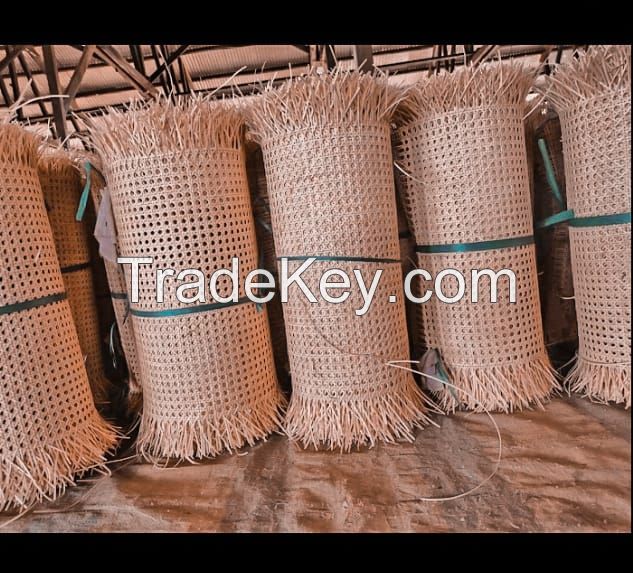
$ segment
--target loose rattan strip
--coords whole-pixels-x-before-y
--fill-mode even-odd
[[[100,418],[94,406],[82,355],[68,300],[57,295],[65,291],[37,172],[37,143],[32,136],[14,125],[1,125],[0,130],[0,276],[0,510],[27,507],[36,502],[57,497],[80,474],[91,468],[103,468],[104,454],[115,444],[115,431]],[[40,299],[58,301],[15,312],[5,312],[9,306]]]
[[[353,277],[352,269],[360,269],[369,284],[378,268],[384,272],[370,312],[358,317],[353,310],[362,308],[358,287],[342,304],[329,304],[318,295],[317,303],[309,303],[301,293],[291,291],[284,307],[293,389],[285,426],[288,435],[305,446],[348,449],[380,440],[413,439],[413,429],[426,421],[420,392],[409,374],[385,365],[389,360],[408,359],[408,345],[404,307],[401,295],[395,303],[388,303],[388,294],[401,294],[402,285],[389,124],[389,119],[399,97],[387,87],[386,80],[362,74],[334,72],[323,76],[311,75],[288,82],[278,90],[268,90],[250,111],[250,121],[263,150],[277,256],[306,256],[337,257],[336,261],[317,260],[302,276],[313,292],[323,271],[338,267]],[[289,268],[297,268],[301,261],[292,261]],[[375,259],[395,262],[361,262]]]
[[[257,266],[258,255],[241,139],[242,121],[238,114],[225,106],[194,98],[176,103],[161,102],[135,107],[125,113],[113,112],[93,126],[93,135],[102,155],[116,223],[121,256],[152,256],[155,263],[141,267],[139,303],[131,302],[144,402],[138,442],[139,451],[148,458],[165,457],[190,460],[237,449],[265,437],[279,426],[284,401],[277,385],[266,309],[258,310],[252,302],[203,312],[164,317],[134,315],[153,311],[193,308],[175,299],[175,284],[166,282],[164,304],[157,302],[153,277],[157,268],[198,269],[208,278],[219,268],[230,268],[233,256],[240,262],[240,297],[244,297],[243,286],[246,275]],[[229,281],[220,282],[219,295],[229,295]],[[205,280],[206,301],[213,301]]]
[[[589,217],[631,212],[631,46],[595,46],[557,68],[551,79],[547,96],[557,108],[561,122],[567,187],[568,205],[578,217]],[[630,223],[621,225],[573,227],[570,234],[580,345],[578,360],[568,379],[573,389],[600,401],[611,401],[631,406],[631,232]]]
[[[530,237],[533,231],[523,118],[524,99],[532,79],[519,65],[495,63],[435,76],[414,86],[400,109],[397,137],[397,160],[406,174],[401,179],[405,207],[418,245],[456,245],[502,240],[509,242],[509,248],[459,253],[419,254],[418,265],[435,275],[443,269],[457,269],[466,276],[467,293],[460,303],[446,304],[435,297],[424,305],[421,336],[427,348],[438,349],[455,390],[443,389],[438,393],[443,406],[450,409],[460,406],[468,409],[510,411],[533,403],[541,404],[557,383],[545,349],[540,315],[534,245],[512,247],[513,240]],[[482,280],[479,286],[480,302],[471,304],[469,294],[471,269],[486,269],[496,271],[509,267],[515,274],[517,281],[517,301],[513,304],[500,295],[499,302],[490,304],[490,280]]]
[[[38,171],[59,260],[69,301],[79,337],[93,394],[97,404],[106,404],[109,400],[110,384],[105,375],[102,353],[99,323],[92,271],[88,265],[91,261],[88,228],[85,221],[76,221],[75,216],[82,189],[81,178],[71,156],[60,150],[51,151],[44,149],[38,161]]]

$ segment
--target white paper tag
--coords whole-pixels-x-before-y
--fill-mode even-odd
[[[114,219],[110,197],[108,190],[104,189],[98,211],[94,233],[95,237],[99,243],[99,254],[105,259],[117,264],[117,240]]]

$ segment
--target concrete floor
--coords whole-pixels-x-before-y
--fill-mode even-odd
[[[164,469],[136,463],[119,464],[113,475],[72,489],[57,503],[39,507],[2,528],[0,532],[53,531],[75,532],[138,531],[176,532],[199,531],[307,532],[402,531],[437,532],[489,531],[631,531],[631,454],[630,413],[617,406],[596,405],[579,398],[559,398],[548,405],[546,410],[495,416],[503,437],[502,461],[498,473],[475,493],[457,500],[441,502],[423,501],[419,498],[450,496],[472,488],[492,471],[498,448],[495,430],[486,415],[459,414],[435,419],[441,427],[419,430],[415,444],[382,445],[349,454],[303,451],[280,435],[235,455],[225,455],[198,465]],[[0,526],[11,518],[1,516]]]

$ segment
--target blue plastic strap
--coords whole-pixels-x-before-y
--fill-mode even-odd
[[[20,303],[16,303],[0,307],[0,315],[4,315],[28,310],[62,301],[67,298],[66,292],[63,293],[59,293],[31,300]]]
[[[82,221],[86,210],[91,186],[91,172],[92,166],[89,162],[85,162],[84,167],[86,174],[86,182],[83,189],[78,206],[76,214],[76,221]]]
[[[504,239],[478,242],[468,243],[463,243],[439,245],[417,245],[415,249],[418,253],[436,254],[437,253],[459,253],[500,249],[522,246],[531,244],[535,241],[533,236],[527,236]]]
[[[536,225],[536,228],[539,229],[546,228],[563,222],[570,221],[575,217],[573,210],[569,209],[545,218]]]
[[[583,227],[606,226],[631,223],[631,212],[623,213],[609,215],[605,215],[585,217],[580,217],[572,219],[569,224],[574,227]]]
[[[86,263],[82,263],[61,268],[61,272],[64,274],[75,272],[89,268],[91,266],[91,262],[84,262]]]
[[[179,316],[204,312],[223,309],[242,304],[252,302],[248,297],[242,297],[237,302],[231,301],[224,303],[215,303],[199,305],[174,309],[156,310],[150,310],[130,309],[130,313],[134,316],[146,318],[162,318]]]
[[[539,137],[538,141],[538,145],[543,161],[546,175],[546,179],[553,194],[559,205],[563,206],[564,204],[561,192],[556,179],[553,166],[550,157],[545,140]]]

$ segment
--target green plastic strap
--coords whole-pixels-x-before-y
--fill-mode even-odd
[[[200,305],[175,309],[157,310],[148,310],[130,309],[130,313],[134,316],[148,318],[159,318],[172,317],[210,311],[223,309],[242,304],[252,302],[249,298],[243,297],[236,302],[232,301],[225,303],[216,303]]]
[[[536,228],[539,229],[550,227],[554,225],[559,224],[563,222],[570,221],[575,217],[573,210],[569,209],[545,218],[536,225]]]
[[[127,300],[128,296],[127,293],[112,292],[111,291],[110,296],[112,299],[123,300]]]
[[[508,248],[532,244],[534,241],[534,236],[520,237],[496,240],[468,243],[464,243],[440,245],[417,245],[415,251],[419,253],[435,254],[438,253],[459,253]]]
[[[91,186],[91,173],[92,166],[89,162],[85,162],[84,167],[86,174],[86,182],[83,189],[78,206],[76,214],[76,221],[82,221],[86,210]]]
[[[312,258],[318,261],[341,262],[356,262],[379,263],[401,263],[400,259],[380,258],[350,257],[337,256],[289,256],[285,257],[277,257],[278,261],[284,258],[291,261],[303,261]]]
[[[20,303],[18,303],[7,305],[0,307],[0,315],[5,315],[32,309],[66,300],[67,296],[65,292],[34,299]]]
[[[580,217],[572,219],[569,224],[574,227],[583,227],[606,226],[631,223],[631,212],[623,213],[610,215],[606,215],[586,217]]]
[[[82,263],[61,268],[61,273],[65,274],[82,270],[89,268],[91,266],[91,262],[89,261],[90,262]]]
[[[545,168],[546,175],[546,179],[555,198],[562,207],[564,203],[555,175],[554,170],[547,147],[545,140],[539,137],[538,144],[539,150],[541,154]]]

